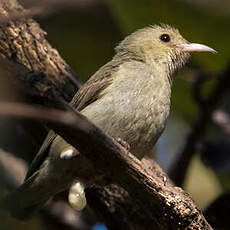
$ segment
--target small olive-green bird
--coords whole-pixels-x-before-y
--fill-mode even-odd
[[[187,61],[191,52],[216,52],[211,48],[204,45],[194,43],[190,43],[181,36],[178,30],[166,25],[155,25],[141,29],[126,37],[115,49],[116,53],[110,62],[101,67],[79,90],[74,97],[71,103],[74,108],[78,110],[85,116],[106,133],[114,138],[122,140],[130,146],[130,152],[140,159],[147,154],[152,151],[157,140],[163,131],[170,111],[170,104],[171,90],[173,79],[173,73]],[[46,139],[28,172],[25,182],[21,187],[8,197],[8,200],[15,201],[15,206],[17,206],[17,211],[16,215],[20,217],[26,216],[34,208],[46,202],[49,197],[65,189],[70,185],[65,180],[62,174],[64,170],[56,168],[52,172],[52,168],[58,156],[59,160],[73,157],[76,150],[71,146],[61,137],[51,131]],[[80,181],[71,186],[69,198],[71,204],[78,209],[82,209],[86,204],[84,196],[84,186]],[[80,196],[80,200],[75,206],[75,198]],[[54,178],[59,179],[58,183],[54,183]]]

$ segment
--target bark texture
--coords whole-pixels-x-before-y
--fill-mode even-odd
[[[27,18],[27,11],[20,6],[16,0],[6,1],[4,0],[0,2],[0,47],[1,67],[7,70],[14,81],[20,81],[20,86],[23,87],[24,92],[29,94],[31,96],[49,96],[49,90],[55,90],[57,94],[65,99],[65,100],[70,101],[72,97],[80,85],[80,81],[77,80],[75,74],[64,60],[60,56],[57,50],[51,47],[45,38],[46,32],[42,30],[39,26],[33,19]]]
[[[87,196],[90,207],[100,216],[110,229],[198,229],[212,229],[205,219],[201,212],[187,193],[180,188],[173,185],[167,176],[157,164],[154,160],[147,159],[140,161],[111,138],[106,135],[86,118],[78,112],[60,112],[52,110],[40,109],[16,104],[9,106],[1,105],[6,108],[0,112],[3,115],[10,115],[16,117],[25,117],[45,121],[50,128],[63,137],[71,144],[79,150],[81,154],[77,155],[73,160],[60,162],[61,171],[55,169],[59,179],[58,182],[51,177],[49,188],[37,180],[33,193],[29,197],[30,202],[41,196],[41,193],[48,194],[48,196],[55,195],[60,189],[69,185],[71,179],[79,178],[91,180],[91,185],[87,192]],[[54,117],[54,111],[58,116]],[[23,198],[27,202],[27,197]],[[50,179],[47,176],[46,181]]]

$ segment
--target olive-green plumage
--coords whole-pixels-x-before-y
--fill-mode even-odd
[[[112,60],[98,70],[80,89],[74,97],[71,103],[73,107],[77,109],[91,121],[105,132],[115,138],[120,138],[125,141],[130,145],[130,152],[141,158],[146,154],[151,152],[158,138],[164,129],[170,109],[170,103],[172,79],[173,72],[183,65],[189,57],[189,53],[181,46],[190,44],[179,34],[178,30],[166,25],[159,26],[151,26],[137,31],[124,39],[116,48],[116,53]],[[57,188],[49,187],[47,194],[34,194],[30,193],[30,187],[39,187],[42,183],[48,186],[49,182],[50,173],[55,172],[59,178],[62,175],[57,167],[56,171],[46,170],[55,158],[54,156],[60,156],[62,152],[71,147],[60,137],[51,132],[48,136],[31,166],[25,184],[19,190],[21,194],[35,197],[20,204],[21,208],[27,208],[29,210],[30,206],[38,205],[47,200],[51,194],[58,193]],[[37,185],[32,185],[35,180]],[[59,190],[64,189],[61,185]],[[39,182],[39,177],[42,178]]]
[[[189,54],[183,52],[175,46],[179,42],[187,42],[179,33],[177,29],[165,25],[163,26],[155,26],[149,27],[139,30],[126,38],[116,47],[116,54],[112,60],[101,68],[86,82],[75,96],[72,102],[72,105],[99,127],[108,134],[115,138],[120,138],[125,141],[130,145],[130,152],[141,158],[147,153],[152,150],[156,141],[164,129],[165,123],[169,113],[172,77],[172,73],[188,59]],[[171,39],[169,43],[162,42],[159,38],[164,33],[169,34]],[[63,150],[59,149],[60,153]]]

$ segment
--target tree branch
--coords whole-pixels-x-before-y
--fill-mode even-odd
[[[76,79],[75,74],[67,64],[60,56],[56,49],[55,51],[45,39],[46,32],[43,31],[36,22],[32,19],[22,17],[19,21],[9,21],[14,15],[23,14],[27,15],[27,11],[22,8],[17,2],[16,0],[2,0],[0,3],[0,19],[6,19],[5,24],[0,25],[0,60],[1,68],[3,68],[12,76],[12,80],[18,84],[20,82],[24,92],[26,92],[31,96],[43,96],[49,93],[50,88],[58,93],[55,93],[70,102],[74,94],[80,85],[80,81]]]
[[[155,162],[141,162],[112,139],[106,135],[86,118],[78,112],[69,112],[68,121],[65,116],[55,114],[60,119],[59,121],[49,118],[53,111],[45,110],[46,116],[42,118],[50,127],[72,145],[78,149],[90,162],[94,168],[93,173],[89,176],[104,178],[98,183],[94,180],[94,184],[101,187],[101,184],[117,184],[124,188],[133,201],[132,205],[139,210],[144,210],[146,221],[146,228],[150,224],[159,228],[157,229],[211,229],[203,216],[190,197],[181,189],[173,185],[165,174]],[[72,163],[72,167],[68,167],[68,173],[63,169],[58,177],[67,178],[71,175],[73,180],[75,177],[81,178],[79,171],[79,165],[76,158]],[[52,191],[49,190],[49,196],[60,191],[60,187],[68,187],[70,181],[62,179],[58,185],[53,179],[49,181]],[[3,106],[4,110],[0,110],[0,115],[9,115],[18,117],[22,117],[23,113],[8,111]],[[34,114],[45,114],[40,112],[42,111],[31,107],[31,119],[41,118]],[[25,106],[15,104],[14,107],[21,107],[22,112]],[[62,169],[66,167],[66,162],[64,161],[60,166]],[[143,226],[143,222],[137,224],[134,229],[141,229],[136,226]],[[104,188],[105,194],[109,195],[108,188]],[[34,193],[32,198],[36,200],[36,193]],[[94,196],[98,193],[94,190]],[[116,201],[116,196],[112,202]],[[130,214],[125,215],[130,218]],[[29,108],[25,107],[27,112]],[[133,222],[130,220],[129,225]],[[132,229],[130,225],[128,229]],[[38,192],[41,193],[41,188]],[[41,187],[45,185],[40,184]]]

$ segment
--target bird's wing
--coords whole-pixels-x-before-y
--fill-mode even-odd
[[[112,77],[115,71],[116,72],[119,66],[120,62],[113,60],[102,67],[83,85],[75,95],[71,102],[71,106],[79,111],[83,110],[86,107],[93,102],[97,100],[101,92],[106,88],[112,83],[113,77]]]
[[[112,80],[112,76],[114,72],[116,72],[119,66],[120,62],[115,60],[112,60],[112,61],[108,63],[102,67],[83,85],[75,95],[70,104],[73,108],[78,110],[80,111],[93,102],[97,99],[101,91],[111,84]],[[49,152],[49,148],[54,139],[56,138],[57,134],[51,130],[48,134],[39,151],[34,159],[31,164],[27,173],[26,178],[27,179],[35,173],[40,167],[47,156]]]
[[[43,143],[35,157],[30,165],[30,166],[28,170],[25,179],[26,180],[34,174],[40,167],[43,162],[47,156],[50,145],[57,135],[54,131],[50,130],[47,135],[46,138]]]

